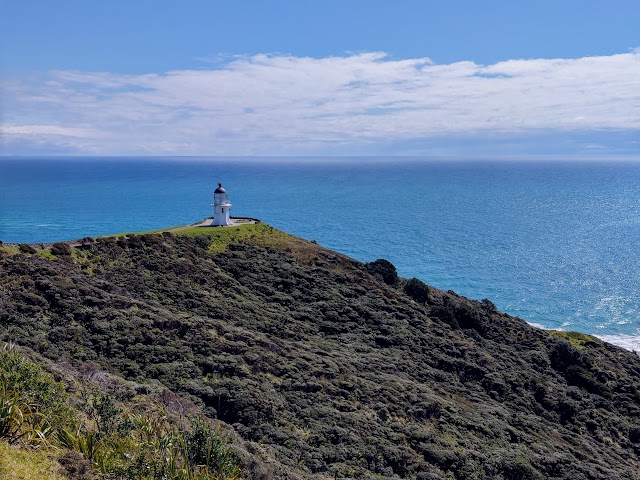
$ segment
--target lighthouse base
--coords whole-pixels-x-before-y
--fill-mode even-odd
[[[214,216],[211,226],[232,226],[234,222],[229,217],[225,217],[223,216],[219,218]]]
[[[230,218],[230,223],[227,225],[214,225],[214,218],[209,217],[198,223],[191,225],[190,228],[195,227],[237,227],[243,225],[256,224],[261,222],[257,219],[249,218]]]

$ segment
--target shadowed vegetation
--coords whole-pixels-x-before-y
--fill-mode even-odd
[[[28,347],[48,360],[82,370],[93,367],[145,389],[162,388],[232,431],[246,454],[239,460],[248,478],[577,479],[635,479],[640,466],[640,361],[635,354],[579,334],[547,333],[496,310],[490,300],[474,301],[430,287],[416,279],[402,279],[386,259],[364,264],[278,231],[264,224],[225,229],[195,228],[173,233],[133,235],[97,239],[53,259],[7,251],[0,256],[0,303],[0,337]],[[108,418],[122,418],[114,424],[100,424],[95,411],[109,407],[101,396],[89,396],[82,411],[92,421],[92,433],[75,446],[98,469],[103,461],[90,455],[90,446],[118,436],[128,423],[127,401],[111,405],[123,411]],[[199,446],[182,457],[206,465],[205,455],[218,441],[198,432],[198,424],[186,423],[177,427],[187,443],[198,438]],[[158,430],[162,439],[171,428],[162,425]]]

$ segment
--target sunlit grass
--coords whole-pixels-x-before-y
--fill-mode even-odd
[[[5,480],[32,480],[36,479],[49,480],[65,480],[65,477],[58,473],[60,467],[54,456],[55,450],[51,449],[42,449],[22,448],[15,446],[11,446],[7,442],[0,440],[0,479]]]
[[[206,236],[213,241],[208,248],[212,251],[222,251],[231,243],[245,242],[263,245],[283,245],[292,241],[297,238],[263,223],[256,224],[243,224],[231,227],[196,227],[172,232],[177,236]]]
[[[242,223],[243,219],[239,219],[237,225],[226,227],[196,226],[175,226],[143,232],[127,232],[99,237],[109,239],[138,235],[170,233],[176,236],[185,236],[194,237],[203,236],[208,237],[212,241],[208,249],[213,252],[220,252],[226,249],[230,243],[249,243],[264,246],[270,246],[282,249],[287,249],[306,257],[310,250],[318,250],[314,242],[309,242],[279,230],[265,223],[260,222],[256,223]],[[59,258],[48,249],[36,249],[37,255],[47,259],[54,260]],[[0,246],[0,251],[9,254],[18,254],[21,250],[16,246]],[[72,256],[75,261],[82,263],[83,254],[78,253],[77,249],[73,249]],[[252,221],[247,219],[246,222]]]
[[[37,251],[37,255],[41,257],[53,260],[57,259],[58,257],[52,254],[50,250],[46,249],[38,249]]]
[[[579,350],[583,349],[586,346],[591,346],[602,345],[603,341],[594,336],[578,332],[570,331],[560,331],[552,330],[548,332],[552,336],[560,338],[566,340]]]

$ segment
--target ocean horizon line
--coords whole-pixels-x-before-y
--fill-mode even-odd
[[[444,155],[440,154],[426,155],[81,155],[0,155],[0,162],[20,160],[32,161],[43,160],[67,160],[71,161],[98,160],[124,161],[131,160],[152,160],[168,161],[175,160],[212,161],[266,161],[274,163],[293,163],[297,161],[311,163],[334,163],[346,160],[377,162],[386,162],[396,160],[404,162],[491,162],[500,163],[533,162],[578,163],[596,163],[600,162],[623,163],[631,163],[640,162],[640,154],[604,155],[553,155]]]

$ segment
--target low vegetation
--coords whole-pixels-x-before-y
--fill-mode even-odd
[[[299,259],[309,260],[316,253],[321,250],[314,242],[309,242],[276,229],[267,224],[261,222],[256,224],[239,225],[235,227],[221,228],[214,228],[198,227],[176,231],[171,235],[193,237],[200,244],[206,244],[209,251],[218,253],[224,251],[231,243],[251,244],[266,247],[271,247],[290,252],[294,252]]]
[[[567,331],[550,331],[550,335],[551,335],[557,338],[566,340],[573,346],[579,350],[585,349],[583,348],[587,347],[596,347],[602,344],[603,341],[593,336],[577,332]]]
[[[545,332],[498,311],[489,300],[474,301],[430,287],[417,279],[402,279],[386,259],[364,264],[261,224],[225,229],[194,228],[172,233],[121,236],[90,241],[53,257],[0,250],[0,339],[15,342],[55,368],[101,372],[130,386],[127,393],[68,387],[73,412],[51,410],[57,434],[47,441],[89,462],[90,471],[119,478],[162,478],[170,464],[182,469],[184,478],[326,478],[495,479],[637,479],[640,468],[640,360],[635,354],[579,334]],[[139,411],[139,404],[157,405],[159,391],[207,418],[153,408]],[[210,428],[215,421],[226,434]]]
[[[55,457],[56,452],[51,450],[41,449],[25,448],[15,445],[11,445],[4,440],[0,440],[0,478],[4,480],[32,480],[36,479],[59,480],[64,480],[67,478],[60,473],[60,465]]]
[[[63,384],[36,364],[28,360],[14,348],[6,345],[0,351],[0,472],[1,478],[57,478],[88,479],[107,478],[113,479],[234,480],[242,477],[237,457],[208,422],[195,416],[177,424],[170,422],[168,416],[148,408],[142,413],[125,412],[110,393],[97,391],[94,384],[83,385],[76,398],[70,398]]]

